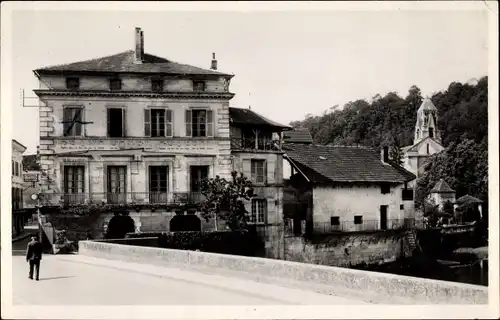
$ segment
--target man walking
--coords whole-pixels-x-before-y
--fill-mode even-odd
[[[43,250],[42,245],[38,240],[36,236],[32,236],[34,237],[31,237],[31,242],[28,244],[27,249],[26,261],[29,262],[30,267],[29,274],[29,278],[33,280],[33,273],[35,267],[36,269],[36,281],[40,280],[39,279],[39,276],[40,262],[42,258],[42,252]]]

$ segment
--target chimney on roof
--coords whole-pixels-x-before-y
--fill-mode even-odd
[[[211,69],[213,70],[217,70],[217,61],[215,55],[215,53],[213,53],[213,57],[211,63]]]
[[[384,146],[382,149],[381,154],[381,159],[383,163],[388,163],[389,159],[389,150],[388,146]]]
[[[143,32],[140,27],[136,27],[135,30],[135,63],[142,63],[144,59],[144,37]]]

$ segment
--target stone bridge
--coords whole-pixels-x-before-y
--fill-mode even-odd
[[[488,304],[488,292],[486,287],[332,267],[278,260],[156,248],[87,241],[81,241],[78,255],[46,255],[42,261],[40,282],[28,279],[28,265],[22,256],[13,256],[13,305],[207,305],[315,305],[356,304]]]

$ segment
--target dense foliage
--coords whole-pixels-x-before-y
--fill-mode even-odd
[[[212,179],[204,179],[201,184],[201,193],[207,198],[202,202],[200,210],[202,217],[207,221],[215,218],[224,220],[227,226],[232,230],[242,229],[246,227],[249,218],[247,210],[245,209],[244,200],[250,200],[253,196],[252,182],[241,173],[231,172],[232,180],[228,181],[218,176]]]
[[[422,203],[422,196],[433,187],[440,178],[444,178],[451,188],[455,189],[458,197],[469,194],[487,202],[487,189],[488,173],[487,158],[488,120],[488,77],[483,77],[475,84],[465,84],[454,82],[449,85],[448,89],[434,94],[431,99],[438,110],[438,125],[445,151],[435,156],[429,163],[427,171],[418,184],[416,203],[419,207]],[[358,100],[348,103],[341,109],[334,107],[320,116],[307,115],[305,120],[290,123],[294,127],[303,127],[309,129],[316,144],[358,145],[371,146],[376,149],[386,145],[391,147],[391,157],[397,161],[401,158],[400,147],[414,144],[413,142],[417,111],[423,99],[419,88],[413,85],[404,99],[392,91],[383,97],[379,95],[375,96],[372,101]]]
[[[172,249],[197,251],[226,254],[230,254],[250,256],[255,256],[263,249],[264,245],[256,233],[243,230],[236,230],[232,231],[200,232],[173,232],[163,233],[151,232],[127,234],[126,239],[159,237],[159,247]]]

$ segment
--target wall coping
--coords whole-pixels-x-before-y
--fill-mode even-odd
[[[337,294],[347,290],[363,296],[370,295],[384,300],[387,304],[391,303],[416,304],[420,303],[431,304],[488,304],[488,288],[483,286],[420,278],[368,271],[303,263],[290,261],[200,252],[115,244],[90,241],[79,241],[79,254],[99,258],[168,266],[181,266],[185,268],[198,268],[228,271],[236,276],[252,277],[254,280],[289,285],[327,294]]]

